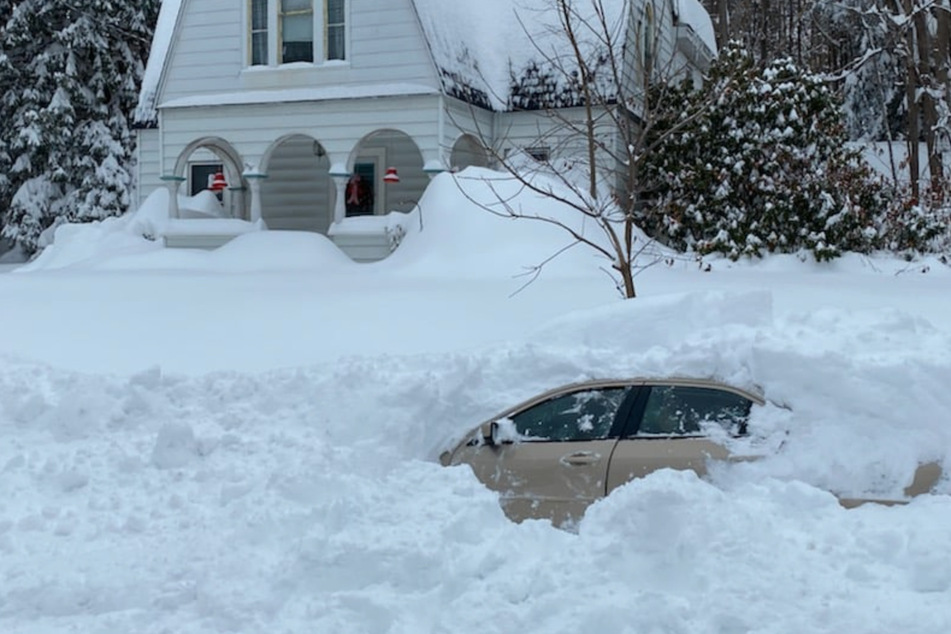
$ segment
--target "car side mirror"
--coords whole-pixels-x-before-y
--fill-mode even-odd
[[[490,446],[496,446],[501,444],[499,429],[499,423],[496,421],[491,421],[482,425],[481,430],[483,441]]]

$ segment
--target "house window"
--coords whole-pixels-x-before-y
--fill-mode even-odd
[[[535,146],[531,147],[526,147],[524,152],[538,162],[545,163],[550,160],[550,149],[546,146]]]
[[[206,190],[210,190],[215,173],[224,171],[223,165],[219,162],[196,162],[189,165],[189,178],[188,191],[190,196],[195,196]]]
[[[251,65],[268,65],[268,0],[251,0],[250,11],[250,33]]]
[[[281,22],[281,63],[314,62],[314,23],[313,0],[280,0],[281,8],[280,18]]]
[[[325,33],[326,48],[325,59],[330,60],[346,60],[345,15],[345,0],[327,0],[326,4]]]
[[[330,60],[345,60],[348,54],[347,29],[348,0],[248,0],[247,26],[248,30],[248,63],[252,66],[269,66],[291,63],[318,63]]]

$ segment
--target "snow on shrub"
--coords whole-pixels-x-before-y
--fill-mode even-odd
[[[646,228],[671,246],[703,253],[719,252],[733,259],[773,252],[809,251],[819,260],[831,259],[846,251],[866,252],[881,246],[891,202],[888,193],[857,152],[849,149],[840,109],[830,90],[818,76],[802,71],[790,60],[778,60],[759,70],[741,48],[735,45],[726,47],[711,70],[706,89],[719,96],[702,115],[660,141],[658,149],[647,159],[646,178],[658,185],[642,216]],[[658,134],[694,108],[682,106],[706,97],[684,89],[670,104],[666,117],[657,122]]]

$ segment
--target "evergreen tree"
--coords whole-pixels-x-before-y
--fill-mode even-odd
[[[725,48],[711,70],[706,90],[722,95],[716,105],[680,133],[668,136],[645,166],[653,181],[663,183],[643,220],[648,227],[672,245],[705,253],[720,252],[734,259],[745,255],[810,250],[818,260],[833,258],[844,250],[867,251],[879,245],[889,201],[884,189],[856,153],[848,150],[839,105],[821,79],[800,69],[789,60],[776,60],[760,71],[741,48],[734,46]]]
[[[114,0],[15,0],[7,2],[9,19],[0,27],[0,86],[8,87],[0,96],[0,173],[7,175],[0,182],[0,213],[3,219],[3,234],[29,251],[35,250],[41,232],[58,221],[83,222],[120,214],[128,210],[134,146],[131,120],[160,0],[131,3]]]

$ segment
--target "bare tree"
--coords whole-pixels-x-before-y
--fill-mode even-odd
[[[682,81],[691,79],[683,57],[674,54],[672,33],[671,15],[647,2],[645,12],[612,20],[603,0],[551,0],[551,9],[558,16],[558,36],[564,40],[566,54],[558,56],[536,42],[532,73],[544,73],[549,85],[562,86],[572,96],[569,104],[562,96],[557,104],[538,99],[539,133],[547,139],[559,138],[559,148],[529,169],[510,139],[494,139],[484,130],[479,131],[495,165],[517,182],[519,187],[563,204],[575,213],[574,222],[517,207],[510,197],[498,196],[498,205],[482,205],[490,212],[507,217],[533,220],[556,226],[572,238],[569,248],[580,244],[603,256],[610,264],[606,267],[624,298],[636,298],[635,276],[639,271],[660,261],[661,256],[643,257],[657,246],[637,228],[638,209],[653,187],[641,176],[645,158],[668,137],[693,122],[716,97],[711,94],[702,104],[682,113],[677,121],[658,132],[655,128],[660,105],[683,94]],[[520,69],[513,69],[513,83],[518,83]],[[533,31],[523,24],[527,37],[533,37]],[[597,227],[592,233],[585,227]]]

